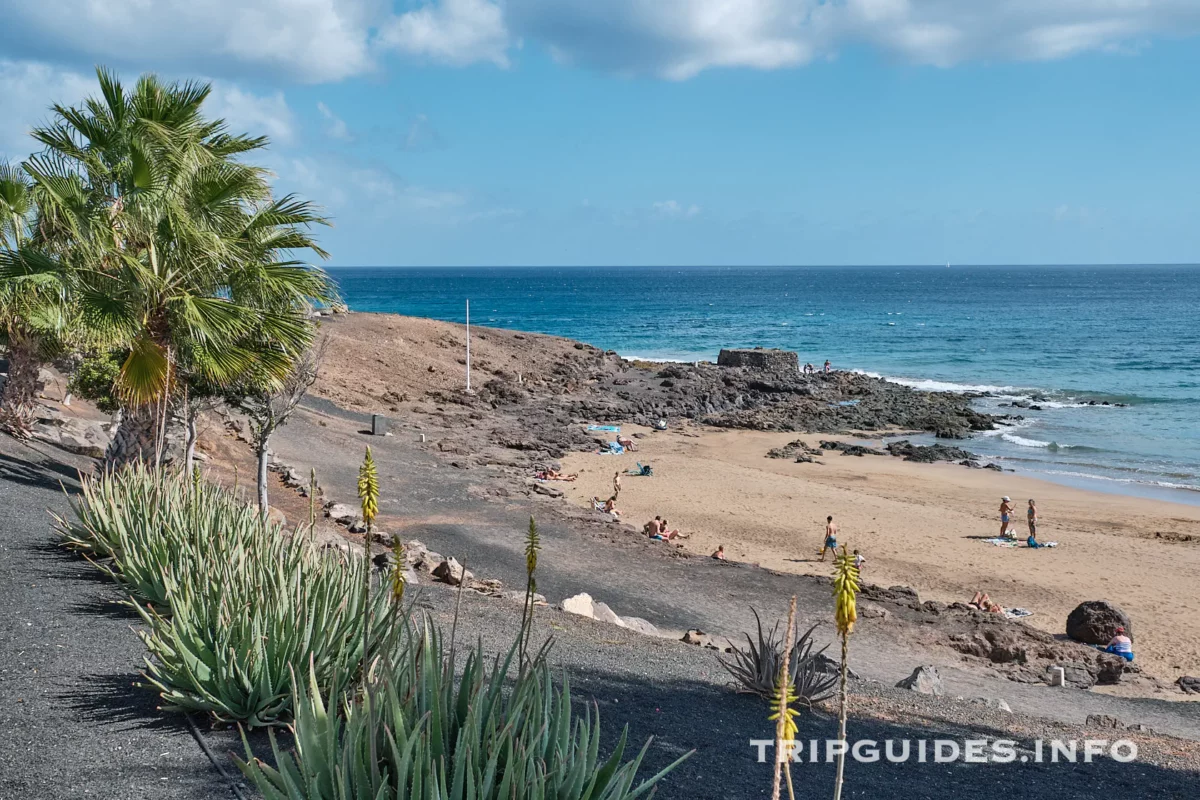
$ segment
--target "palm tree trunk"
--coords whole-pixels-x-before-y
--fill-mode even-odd
[[[159,417],[158,408],[152,405],[124,409],[117,429],[105,455],[106,466],[119,467],[138,461],[150,464],[154,464],[158,449]]]
[[[16,437],[23,439],[30,435],[35,417],[35,400],[38,390],[38,379],[41,365],[37,337],[30,335],[10,333],[8,347],[8,374],[0,398],[0,427]]]
[[[258,504],[264,522],[269,512],[268,497],[268,481],[267,483],[269,450],[268,451],[269,436],[263,435],[257,445],[257,482]]]

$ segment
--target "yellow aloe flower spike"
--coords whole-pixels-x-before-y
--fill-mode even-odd
[[[374,463],[370,447],[367,447],[363,464],[359,471],[357,488],[359,496],[362,502],[362,515],[364,520],[368,525],[372,523],[377,514],[378,509],[379,487],[377,470]]]
[[[857,619],[856,596],[859,590],[859,572],[852,555],[844,551],[836,557],[833,584],[833,593],[836,608],[835,619],[839,633],[845,635],[852,632]]]

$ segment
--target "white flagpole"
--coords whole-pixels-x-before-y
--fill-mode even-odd
[[[466,301],[466,390],[469,394],[471,390],[470,365],[470,313],[469,298]]]

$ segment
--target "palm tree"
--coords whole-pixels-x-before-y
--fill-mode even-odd
[[[30,159],[27,170],[83,253],[74,268],[80,279],[80,305],[91,329],[122,340],[129,349],[116,383],[125,411],[107,456],[110,463],[161,459],[168,420],[187,378],[194,376],[216,386],[226,386],[252,372],[264,381],[283,381],[291,364],[312,343],[311,302],[335,297],[326,274],[283,255],[304,248],[324,256],[306,230],[324,222],[312,205],[291,196],[273,200],[266,171],[237,158],[267,145],[267,138],[228,134],[223,120],[206,120],[200,110],[212,87],[198,83],[163,83],[152,75],[143,75],[129,93],[112,73],[99,69],[101,96],[76,107],[54,106],[55,120],[32,134],[47,150]],[[78,183],[85,187],[83,200],[60,190]]]
[[[39,218],[33,183],[20,167],[0,162],[0,343],[7,351],[8,371],[0,397],[0,428],[19,438],[27,438],[31,433],[40,366],[54,353],[68,322],[67,294],[57,271],[46,272],[41,252],[46,243],[39,231]]]

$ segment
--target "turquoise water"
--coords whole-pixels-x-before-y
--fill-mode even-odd
[[[331,270],[351,308],[361,311],[385,311],[461,322],[470,297],[473,323],[567,336],[630,356],[680,360],[713,359],[721,347],[762,345],[797,350],[804,361],[863,371],[931,389],[989,391],[1001,396],[978,401],[986,411],[1016,399],[1042,395],[1041,411],[1011,410],[1027,417],[1020,427],[978,436],[967,446],[1008,466],[1062,482],[1200,504],[1200,266],[1015,267],[793,268],[347,268]],[[1092,400],[1129,403],[1127,408],[1086,405]]]

